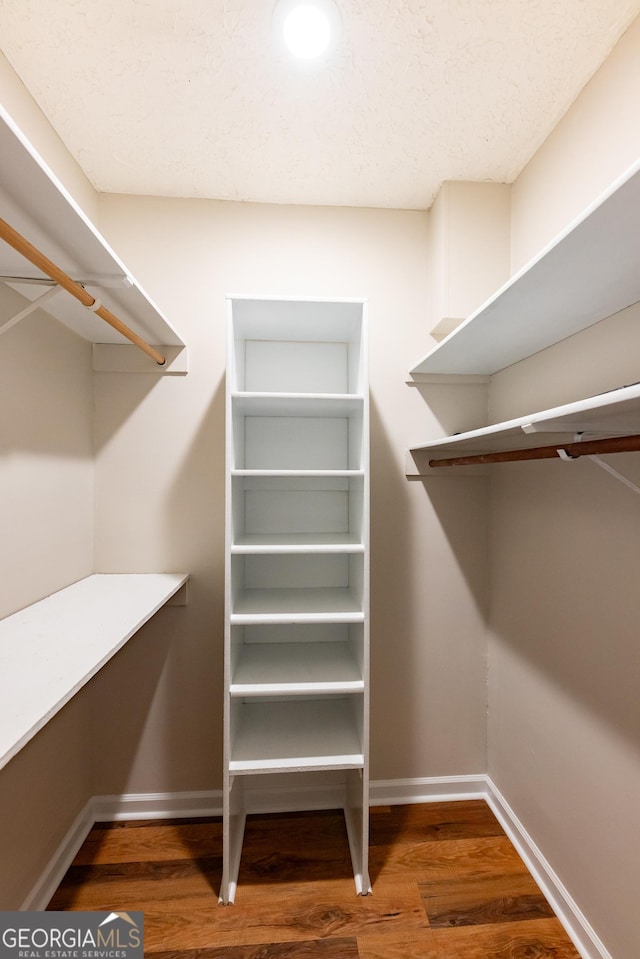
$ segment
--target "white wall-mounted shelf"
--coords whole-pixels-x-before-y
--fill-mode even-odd
[[[639,161],[611,185],[607,191],[549,245],[460,326],[416,364],[411,373],[454,374],[492,374],[568,337],[640,300],[640,271],[638,267],[638,221],[640,214],[640,165]]]
[[[0,621],[0,768],[7,764],[36,734],[126,643],[146,622],[183,587],[189,577],[185,574],[94,574]]]
[[[4,109],[0,105],[0,216],[72,278],[86,287],[91,294],[148,343],[159,346],[185,347],[182,340],[157,307],[142,289]],[[64,291],[60,291],[42,308],[84,338],[97,344],[128,344],[123,336]],[[43,286],[19,282],[19,278],[47,281],[47,277],[4,242],[0,242],[0,276],[18,278],[10,285],[28,299],[33,301],[43,293]],[[150,369],[158,365],[149,360]]]
[[[442,475],[442,469],[428,467],[428,460],[453,456],[471,455],[517,448],[526,449],[552,443],[559,445],[571,442],[576,434],[584,434],[584,439],[640,434],[640,384],[634,384],[599,395],[479,429],[437,439],[411,447],[409,455],[406,475]]]

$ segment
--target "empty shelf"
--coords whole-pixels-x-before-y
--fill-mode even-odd
[[[290,621],[305,622],[359,622],[365,620],[360,598],[350,588],[309,588],[249,589],[240,593],[233,607],[231,618],[231,624],[259,622],[285,622]]]
[[[88,577],[0,621],[0,701],[2,705],[2,721],[0,725],[0,769],[12,758],[187,581],[187,574],[97,574]]]
[[[342,700],[326,700],[247,703],[242,704],[231,751],[230,772],[247,774],[319,769],[329,769],[362,767],[365,761],[349,702]]]
[[[353,655],[351,647],[343,642],[317,642],[299,643],[288,642],[284,643],[256,643],[244,645],[232,678],[230,692],[232,696],[283,693],[328,692],[362,692],[364,688],[362,672]]]

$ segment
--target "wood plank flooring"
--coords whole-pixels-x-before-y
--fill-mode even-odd
[[[236,903],[224,908],[217,903],[221,872],[221,821],[204,819],[96,824],[85,842],[48,907],[59,910],[143,910],[145,926],[145,955],[158,959],[580,959],[577,952],[486,803],[477,801],[372,808],[370,860],[373,896],[356,897],[343,815],[335,811],[250,816],[247,821]]]

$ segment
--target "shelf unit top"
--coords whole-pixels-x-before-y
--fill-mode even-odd
[[[0,621],[0,702],[2,706],[2,721],[0,725],[0,769],[14,756],[187,581],[187,574],[94,574]]]
[[[640,279],[637,226],[640,209],[640,164],[639,160],[613,183],[609,189],[470,317],[431,351],[410,372],[414,374],[492,374],[568,337],[640,300]]]
[[[412,447],[413,451],[430,450],[438,454],[454,453],[458,454],[500,451],[516,447],[525,448],[543,445],[540,438],[545,434],[553,434],[561,442],[567,442],[577,433],[589,434],[588,438],[629,435],[640,433],[640,384],[634,384],[585,399],[479,429],[437,439]]]
[[[234,332],[237,339],[262,339],[290,341],[331,342],[359,342],[362,335],[362,321],[366,299],[347,298],[339,299],[303,297],[253,296],[228,296],[228,300],[233,303]]]
[[[0,216],[72,278],[86,287],[89,292],[146,341],[154,345],[179,346],[184,345],[177,333],[135,280],[4,109],[0,105]],[[83,337],[95,343],[125,344],[129,341],[63,290],[42,308]],[[46,276],[4,242],[0,242],[0,276],[47,280]],[[11,286],[28,299],[33,301],[45,291],[39,284],[12,282]]]

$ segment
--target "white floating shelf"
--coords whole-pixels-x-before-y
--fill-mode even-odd
[[[640,215],[640,165],[638,161],[560,235],[471,316],[413,367],[412,373],[451,374],[492,374],[570,336],[640,300],[640,271],[638,267],[638,219]]]
[[[4,109],[0,105],[0,216],[77,282],[82,283],[93,296],[151,345],[185,346],[179,336],[92,224],[71,196],[31,145]],[[65,292],[61,291],[42,308],[83,337],[97,344],[127,344],[124,337]],[[45,275],[4,242],[0,241],[0,276],[47,280]],[[42,286],[18,282],[10,285],[31,301],[43,293]]]
[[[560,441],[568,442],[576,433],[587,433],[590,438],[625,435],[640,433],[640,383],[582,400],[483,428],[437,439],[412,447],[412,450],[429,450],[439,454],[480,452],[506,450],[516,445],[523,448],[539,446],[543,444],[543,434],[553,434]]]
[[[331,699],[327,700],[246,703],[241,705],[237,731],[231,748],[230,773],[247,774],[329,769],[360,768],[364,765],[364,758],[349,702],[342,700]]]
[[[126,643],[187,581],[187,574],[97,574],[88,577],[0,621],[0,769],[4,766]]]
[[[244,645],[233,674],[230,690],[231,696],[243,696],[273,694],[302,694],[307,693],[364,692],[364,682],[361,671],[355,659],[350,645],[343,642],[311,642],[299,644],[289,642],[272,644],[256,643]]]

